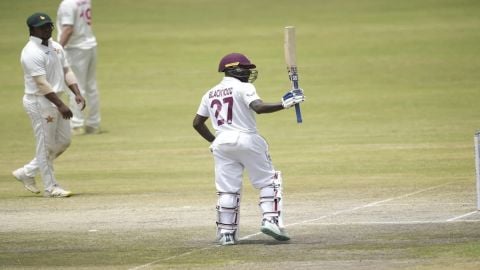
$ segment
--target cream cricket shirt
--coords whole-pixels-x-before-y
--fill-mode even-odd
[[[260,98],[257,94],[255,86],[250,83],[244,83],[237,79],[232,77],[224,77],[220,83],[207,92],[202,98],[197,114],[211,119],[213,128],[219,133],[223,131],[238,131],[250,133],[257,133],[255,115],[249,106],[251,102]]]
[[[31,94],[38,95],[39,91],[33,79],[34,76],[46,75],[46,79],[51,85],[55,93],[63,92],[65,88],[64,73],[63,68],[68,67],[68,63],[65,57],[65,53],[60,44],[50,39],[47,46],[42,45],[42,40],[36,37],[30,36],[29,41],[23,49],[21,55],[21,59],[20,59],[24,72],[25,90],[25,94]]]
[[[65,47],[66,48],[89,49],[96,47],[97,43],[91,25],[92,21],[91,0],[63,0],[60,5],[58,10],[56,23],[58,36],[57,41],[60,37],[62,32],[62,25],[69,25],[73,26],[73,33]]]

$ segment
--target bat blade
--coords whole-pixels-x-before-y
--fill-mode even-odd
[[[284,45],[285,60],[288,68],[297,66],[296,59],[296,46],[295,27],[293,26],[286,26],[285,29],[284,38],[285,36]]]
[[[285,27],[284,38],[285,36],[284,43],[284,48],[285,60],[287,65],[287,69],[290,81],[292,82],[292,89],[299,89],[298,78],[297,64],[296,57],[296,45],[295,28],[296,27],[292,26]],[[295,104],[295,108],[297,123],[302,123],[303,121],[299,104]]]

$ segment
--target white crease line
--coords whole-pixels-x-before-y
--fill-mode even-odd
[[[264,233],[258,232],[257,233],[251,234],[243,237],[238,240],[245,240],[251,238],[251,237],[263,234]]]
[[[390,198],[383,200],[367,204],[349,209],[338,211],[331,214],[325,215],[318,218],[307,220],[300,222],[287,225],[287,227],[302,224],[309,223],[328,218],[336,216],[345,213],[353,212],[362,209],[374,206],[383,203],[398,199],[404,198],[424,192],[428,191],[442,187],[451,183],[450,181],[449,183],[447,183],[428,188],[417,191],[399,196]]]
[[[149,263],[129,269],[130,270],[136,270],[145,268],[153,265],[157,263],[162,261],[166,261],[180,257],[186,256],[198,251],[201,251],[209,249],[220,246],[218,245],[214,246],[210,246],[199,249],[195,249],[188,252],[183,253],[178,255],[174,255],[166,258],[158,259]]]
[[[451,183],[452,182],[448,182],[443,184],[428,188],[420,190],[410,193],[395,197],[390,198],[383,200],[366,204],[362,206],[360,206],[349,209],[338,211],[328,215],[325,215],[315,219],[305,220],[301,222],[294,223],[286,225],[285,227],[289,227],[303,224],[317,221],[323,219],[336,216],[345,213],[353,212],[357,210],[373,206],[390,201],[407,197],[442,187]],[[219,245],[215,245],[200,249],[187,252],[181,254],[160,259],[151,262],[137,267],[131,268],[128,270],[137,270],[145,268],[155,264],[162,261],[165,261],[192,254],[193,252],[206,250],[212,248],[219,247]],[[261,234],[261,231],[253,234],[248,235],[241,238],[238,240],[245,240],[250,238]]]
[[[468,202],[448,203],[437,203],[436,201],[435,205],[439,206],[440,205],[460,205],[464,206],[469,205],[475,205],[475,203],[471,202],[472,203]],[[412,206],[412,203],[385,203],[387,204],[383,204],[383,206]],[[415,205],[432,205],[432,203],[430,202],[420,203],[416,202]]]
[[[475,211],[468,213],[455,217],[448,219],[447,222],[450,222],[458,220],[476,213],[479,213],[479,211]]]
[[[437,224],[458,223],[475,223],[480,222],[480,219],[476,219],[474,220],[457,220],[451,221],[441,220],[419,221],[398,221],[394,222],[384,221],[358,222],[350,222],[328,223],[316,223],[313,225],[318,226],[331,226],[352,225],[406,225],[427,224]]]

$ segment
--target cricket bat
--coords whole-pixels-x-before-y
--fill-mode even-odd
[[[295,26],[286,26],[285,29],[284,50],[287,67],[289,78],[292,83],[292,89],[299,89],[298,76],[296,57],[296,47],[295,30]],[[295,108],[297,123],[302,123],[302,117],[300,108],[300,104],[295,104]]]

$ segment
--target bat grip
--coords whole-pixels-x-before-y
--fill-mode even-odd
[[[295,109],[297,121],[297,123],[301,123],[303,122],[302,118],[301,109],[300,111],[300,106],[299,104],[295,104]],[[295,71],[294,76],[292,76],[293,89],[299,89],[298,78],[298,76]]]
[[[300,111],[300,106],[299,104],[295,104],[295,111],[296,113],[297,123],[302,123],[303,119],[302,121],[301,109]]]

